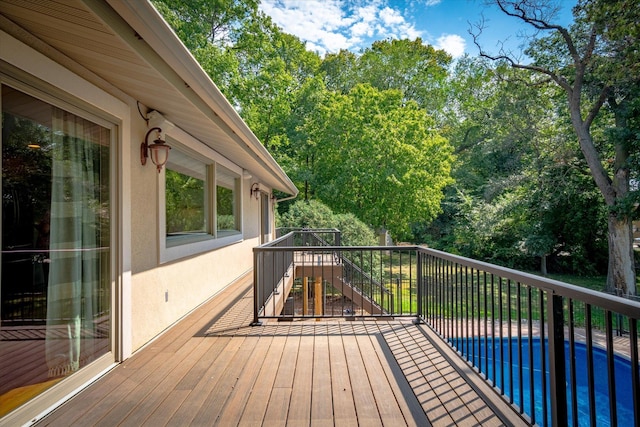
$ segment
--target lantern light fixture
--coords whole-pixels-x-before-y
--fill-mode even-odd
[[[159,127],[152,127],[147,133],[144,141],[141,145],[140,153],[142,166],[146,165],[147,159],[150,156],[152,161],[156,166],[159,173],[168,160],[170,147],[162,139],[162,129]],[[157,137],[150,145],[148,141],[149,137],[153,131],[157,131]]]
[[[252,196],[255,196],[256,200],[258,200],[260,195],[260,184],[256,182],[257,183],[253,183],[251,187],[250,192]]]

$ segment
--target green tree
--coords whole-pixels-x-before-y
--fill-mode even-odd
[[[446,83],[452,59],[446,52],[424,43],[422,39],[417,38],[413,41],[406,39],[398,40],[392,39],[376,41],[370,47],[363,50],[360,55],[344,50],[336,54],[329,54],[322,62],[321,68],[328,89],[347,94],[358,84],[368,84],[381,91],[392,89],[400,91],[405,100],[411,100],[428,111],[438,114],[443,110],[446,100]]]
[[[607,269],[600,254],[606,254],[606,237],[602,233],[603,203],[597,197],[597,190],[591,179],[585,179],[586,165],[579,152],[571,127],[563,112],[565,108],[557,89],[547,85],[544,91],[535,86],[520,84],[517,71],[501,66],[496,66],[485,59],[466,57],[458,62],[449,83],[450,97],[447,112],[447,136],[456,149],[456,160],[452,173],[456,182],[445,191],[444,212],[431,224],[414,224],[414,232],[420,241],[448,251],[519,268],[532,269],[538,267],[545,274],[547,262],[551,271],[590,274]]]
[[[289,208],[287,212],[281,215],[276,225],[285,228],[309,228],[313,229],[326,228],[332,228],[334,221],[334,213],[328,206],[317,200],[296,200]]]
[[[260,140],[278,160],[291,154],[289,137],[293,130],[289,127],[292,115],[296,115],[296,103],[299,91],[303,90],[308,80],[313,79],[316,74],[320,60],[317,54],[307,51],[303,43],[296,37],[284,33],[272,26],[266,29],[259,39],[250,33],[245,34],[239,41],[243,47],[243,52],[239,55],[240,69],[240,76],[233,90],[233,98],[241,107],[241,115]]]
[[[630,151],[634,138],[620,136],[627,129],[629,116],[627,106],[634,105],[634,90],[629,90],[631,81],[636,88],[639,80],[637,66],[623,59],[624,53],[633,52],[633,46],[638,46],[637,31],[633,29],[630,37],[623,36],[627,24],[640,22],[640,12],[625,1],[584,0],[574,9],[576,24],[571,30],[552,22],[551,8],[547,1],[515,0],[494,0],[495,4],[506,14],[527,23],[537,30],[549,32],[550,36],[534,41],[526,52],[534,61],[530,63],[521,62],[505,51],[492,55],[481,49],[481,55],[491,59],[504,61],[516,69],[528,73],[530,82],[542,83],[549,80],[561,88],[566,97],[568,117],[577,136],[580,148],[592,177],[609,209],[608,229],[609,265],[607,288],[623,295],[635,295],[636,290],[632,243],[633,200],[637,197],[630,188]],[[612,112],[616,120],[611,125],[619,137],[594,136],[595,119],[606,120],[607,111]],[[617,72],[606,72],[613,67]],[[619,109],[626,111],[621,116]]]
[[[238,69],[238,62],[233,47],[240,36],[258,20],[262,19],[258,10],[259,0],[153,0],[154,5],[205,70],[226,96],[230,96],[229,87],[237,77]]]
[[[446,100],[446,81],[449,73],[447,68],[451,65],[452,57],[443,50],[439,50],[417,38],[413,41],[405,39],[401,40],[387,40],[375,41],[370,48],[365,49],[359,60],[361,81],[367,83],[380,90],[395,89],[401,91],[405,99],[414,101],[422,108],[434,115],[443,111]]]
[[[315,112],[305,123],[305,131],[315,146],[311,177],[314,194],[335,210],[342,213],[351,212],[366,223],[376,227],[385,227],[397,237],[405,237],[409,232],[409,224],[414,221],[433,218],[439,211],[443,188],[451,182],[450,170],[453,159],[451,147],[444,138],[431,129],[433,121],[415,102],[403,100],[402,92],[394,90],[380,91],[368,85],[357,85],[348,94],[328,93]]]

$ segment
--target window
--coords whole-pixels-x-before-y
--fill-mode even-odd
[[[239,218],[238,198],[239,190],[239,177],[227,169],[221,166],[217,166],[216,171],[216,230],[219,237],[240,233]]]
[[[185,237],[192,238],[209,238],[208,215],[208,191],[207,180],[208,166],[203,162],[190,157],[178,148],[173,148],[166,166],[165,179],[165,192],[166,234],[168,243]]]
[[[160,200],[164,217],[160,222],[161,233],[165,238],[161,245],[161,262],[168,261],[214,249],[243,240],[241,222],[241,169],[217,155],[196,141],[174,129],[174,136],[168,135],[168,141],[172,148],[165,170],[159,179],[164,175],[164,198]]]

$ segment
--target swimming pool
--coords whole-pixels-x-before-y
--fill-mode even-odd
[[[487,352],[484,338],[464,338],[448,340],[461,351],[469,360],[509,397],[513,391],[513,403],[520,404],[520,387],[518,375],[518,352],[522,352],[522,396],[524,412],[531,416],[530,368],[534,371],[533,387],[535,420],[538,424],[542,424],[543,416],[542,384],[540,339],[535,337],[530,341],[525,337],[521,342],[515,338],[511,339],[512,362],[510,368],[508,356],[509,342],[506,338],[486,339]],[[633,399],[631,381],[631,364],[629,360],[616,355],[614,359],[616,390],[616,408],[618,425],[626,425],[633,420]],[[609,403],[607,360],[606,352],[602,349],[593,347],[593,356],[596,422],[598,426],[609,426],[611,422]],[[575,343],[577,415],[579,426],[590,426],[586,355],[587,351],[585,344]],[[567,385],[568,425],[573,423],[573,414],[571,388]],[[549,382],[547,341],[545,339],[545,372],[547,396],[549,396]],[[565,341],[566,369],[566,379],[570,382],[569,351],[569,343]],[[551,408],[549,398],[547,398],[547,423],[550,424]],[[529,358],[529,346],[532,346],[533,364]],[[512,370],[513,388],[510,384],[509,368]]]

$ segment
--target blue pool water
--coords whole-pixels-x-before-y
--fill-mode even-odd
[[[470,353],[465,356],[498,387],[503,389],[505,394],[510,397],[513,392],[513,402],[518,406],[520,401],[520,390],[518,374],[518,351],[522,352],[522,364],[523,376],[522,385],[523,411],[531,416],[530,368],[534,370],[534,401],[535,421],[539,424],[543,425],[542,382],[540,356],[540,338],[532,338],[531,343],[527,337],[520,342],[516,339],[511,340],[512,359],[511,364],[513,387],[510,386],[509,363],[508,355],[509,343],[507,339],[488,339],[486,343],[489,352],[485,352],[485,338],[460,338],[449,340],[462,353]],[[618,425],[626,425],[633,420],[633,401],[631,379],[631,361],[616,355],[614,359],[616,391],[616,408]],[[598,426],[609,426],[611,422],[609,403],[607,361],[606,351],[594,347],[593,353],[595,396],[595,410]],[[588,381],[586,358],[586,345],[576,342],[575,347],[577,406],[578,426],[590,426],[589,410]],[[569,417],[568,425],[572,424],[573,413],[571,391],[567,385],[567,401]],[[549,391],[549,382],[547,341],[545,339],[545,371],[547,395]],[[570,382],[569,351],[569,343],[565,341],[566,369],[566,379]],[[547,398],[547,423],[550,424],[551,406]],[[533,363],[530,363],[529,350],[530,345],[533,351]],[[488,356],[488,372],[485,371],[485,360]],[[495,374],[493,370],[494,348],[495,350]],[[472,360],[472,348],[474,348],[475,355]],[[504,388],[502,383],[504,374]]]

